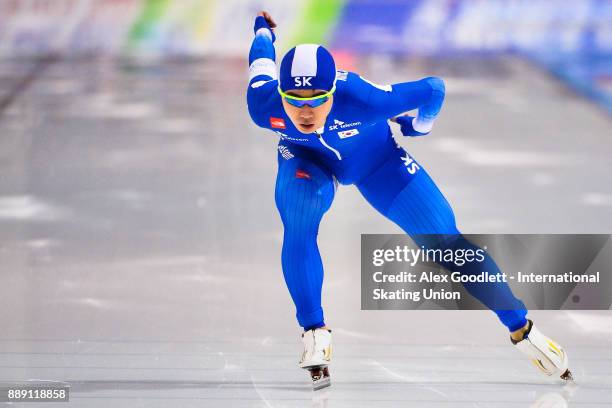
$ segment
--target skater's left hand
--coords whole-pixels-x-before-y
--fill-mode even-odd
[[[413,122],[414,117],[408,115],[396,116],[398,117],[391,118],[391,121],[397,123],[401,126],[401,131],[404,136],[408,136],[412,137],[421,136],[427,135],[429,133],[422,133],[415,130],[414,131]]]

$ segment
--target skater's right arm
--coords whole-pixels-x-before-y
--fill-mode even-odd
[[[256,18],[254,26],[255,37],[253,41],[249,54],[249,84],[247,92],[247,101],[249,113],[253,121],[260,126],[265,123],[264,113],[262,108],[264,104],[276,90],[277,84],[277,69],[275,61],[275,49],[273,44],[275,40],[275,35],[273,31],[276,25],[270,15],[263,10]]]

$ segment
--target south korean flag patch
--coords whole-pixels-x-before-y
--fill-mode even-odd
[[[342,131],[338,132],[340,139],[343,139],[357,135],[359,133],[358,129],[348,129],[350,130]]]

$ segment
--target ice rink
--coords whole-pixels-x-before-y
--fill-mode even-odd
[[[398,229],[369,206],[354,187],[342,186],[320,229],[319,243],[325,264],[324,304],[327,322],[334,332],[333,387],[313,393],[306,373],[296,366],[302,347],[292,305],[280,272],[281,225],[274,203],[277,135],[251,124],[246,108],[247,62],[242,59],[137,63],[82,59],[69,62],[54,59],[35,62],[0,61],[0,382],[37,380],[69,382],[71,389],[70,404],[17,404],[12,406],[148,407],[612,407],[612,312],[535,311],[530,314],[542,331],[566,347],[576,384],[566,385],[546,380],[510,343],[504,327],[488,311],[360,311],[359,247],[361,233],[400,233]],[[354,62],[356,70],[375,82],[388,84],[437,74],[447,81],[447,101],[431,135],[421,138],[396,137],[431,174],[454,207],[460,229],[467,233],[612,233],[612,125],[606,113],[530,63],[511,57],[396,60],[374,56]]]

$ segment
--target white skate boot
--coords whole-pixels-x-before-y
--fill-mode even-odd
[[[302,338],[304,345],[304,351],[298,366],[309,371],[313,384],[313,389],[316,390],[327,387],[331,385],[329,371],[327,366],[331,363],[331,330],[324,328],[318,328],[307,331],[302,334]]]
[[[568,357],[564,349],[558,344],[544,335],[536,328],[530,319],[528,328],[522,340],[517,342],[511,339],[512,343],[522,352],[527,355],[535,366],[547,376],[558,376],[564,380],[573,380],[572,374],[568,368]]]

